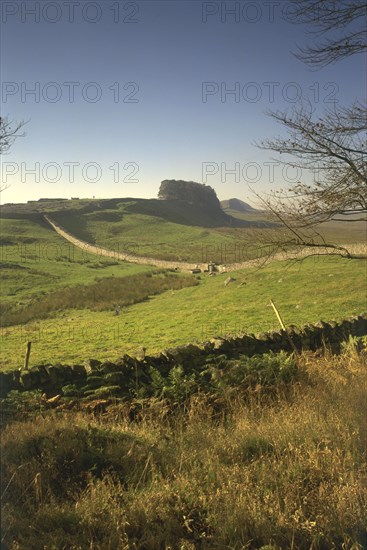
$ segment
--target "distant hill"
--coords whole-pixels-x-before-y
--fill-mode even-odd
[[[228,209],[233,210],[244,213],[253,213],[258,212],[258,211],[247,203],[239,199],[235,198],[231,198],[231,199],[221,201],[220,203],[222,208],[225,210]]]
[[[37,220],[42,223],[42,214],[49,213],[57,217],[61,215],[65,223],[65,218],[78,219],[78,232],[82,227],[86,215],[89,220],[112,222],[121,220],[123,216],[140,215],[152,216],[172,223],[191,226],[211,228],[222,227],[247,227],[259,225],[251,221],[239,219],[224,211],[214,190],[209,186],[193,182],[186,182],[182,180],[164,180],[161,185],[157,199],[127,198],[97,199],[43,199],[36,201],[29,201],[25,204],[7,204],[0,206],[0,218],[24,218]],[[88,240],[88,234],[83,234],[84,240]]]

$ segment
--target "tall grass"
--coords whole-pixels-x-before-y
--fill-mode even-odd
[[[45,296],[35,298],[32,302],[22,307],[15,308],[9,304],[3,304],[0,320],[0,326],[6,326],[17,324],[26,323],[33,319],[44,319],[54,312],[66,310],[71,308],[80,309],[87,309],[98,311],[115,308],[119,308],[147,300],[150,296],[159,294],[170,289],[174,290],[197,285],[198,281],[189,276],[184,276],[158,270],[152,273],[144,273],[119,277],[109,277],[98,279],[92,284],[81,284],[52,291]]]
[[[5,428],[2,443],[3,547],[20,550],[45,549],[197,549],[328,549],[361,550],[367,545],[366,404],[366,357],[350,346],[341,357],[333,357],[305,354],[299,359],[298,376],[287,383],[282,381],[270,387],[258,384],[238,393],[233,386],[224,387],[221,395],[195,394],[179,404],[167,399],[111,404],[103,415],[89,415],[80,403],[79,411],[42,413],[27,420],[12,422]]]

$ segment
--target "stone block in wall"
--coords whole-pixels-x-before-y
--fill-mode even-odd
[[[118,359],[115,363],[120,369],[121,372],[125,372],[127,373],[131,370],[135,368],[137,361],[137,360],[127,354],[124,354],[123,356]]]
[[[20,390],[24,388],[23,387],[20,382],[20,380],[21,372],[18,370],[14,370],[16,371],[12,371],[12,388],[16,390]]]
[[[156,355],[146,355],[144,359],[144,362],[150,365],[158,367],[165,364],[169,365],[169,362],[166,356],[161,352],[162,353],[160,353]]]
[[[287,331],[289,338],[295,347],[299,352],[302,348],[302,341],[301,336],[299,331],[292,329]],[[291,345],[289,341],[288,345],[287,350],[292,351],[293,351],[292,343]]]
[[[23,388],[23,389],[28,390],[32,389],[32,384],[31,375],[29,371],[22,371],[21,374],[20,379],[20,383]]]
[[[302,327],[302,331],[300,336],[301,340],[301,348],[307,350],[314,350],[318,348],[315,344],[314,331],[312,325],[308,324]]]
[[[126,378],[123,373],[119,372],[112,372],[108,373],[104,376],[105,384],[108,385],[113,385],[126,386]]]
[[[96,372],[98,371],[101,364],[101,361],[94,359],[87,359],[84,363],[84,367],[87,374],[91,374]]]
[[[207,340],[198,344],[197,345],[202,351],[204,355],[212,353],[214,348],[213,343]]]
[[[69,381],[71,382],[74,378],[74,374],[71,365],[64,365],[64,370],[63,372],[65,381]]]
[[[193,344],[188,344],[182,347],[182,348],[184,352],[187,357],[195,357],[204,355],[205,352],[204,352],[202,348],[197,345]]]
[[[278,352],[281,350],[292,351],[292,345],[290,342],[290,331],[281,329],[282,330],[274,331],[272,332],[267,345],[268,349],[274,352]]]
[[[225,338],[225,340],[227,343],[228,348],[231,352],[235,350],[236,348],[240,347],[240,340],[237,338],[233,336],[229,336],[231,337]]]
[[[45,365],[39,365],[32,368],[39,370],[38,371],[38,372],[40,380],[40,385],[45,384],[49,381],[49,377]]]
[[[86,385],[88,388],[89,389],[93,389],[99,387],[100,387],[105,384],[105,378],[102,376],[91,375],[87,377],[86,381]]]
[[[325,326],[321,328],[322,327],[314,327],[307,332],[307,334],[311,341],[310,348],[308,348],[314,350],[318,349],[323,348],[324,344],[326,344],[332,340],[333,338],[332,332],[331,332],[329,327]]]
[[[353,324],[352,331],[352,335],[358,337],[362,336],[367,335],[367,316],[366,314],[362,314],[357,316],[357,318]]]
[[[8,392],[12,390],[13,388],[13,379],[12,374],[10,371],[9,373],[5,372],[0,372],[0,396],[1,398],[5,398],[7,396]]]
[[[48,383],[53,386],[57,386],[58,385],[60,380],[59,379],[57,367],[56,367],[52,365],[48,365],[47,367],[46,365],[46,371],[48,375]]]
[[[34,388],[39,388],[41,384],[41,379],[39,371],[40,370],[36,367],[37,368],[31,368],[29,371],[31,383],[31,387]]]
[[[345,339],[348,339],[353,330],[353,325],[352,321],[348,319],[349,320],[343,320],[340,324],[340,329],[342,334]]]
[[[118,365],[114,363],[107,361],[105,362],[103,362],[100,367],[100,372],[104,375],[112,373],[121,373],[121,366]]]
[[[218,337],[217,338],[213,338],[209,341],[213,344],[213,351],[219,353],[226,353],[230,352],[232,348],[231,343],[229,340]]]
[[[257,342],[255,336],[250,334],[249,335],[245,334],[239,337],[240,340],[238,348],[238,351],[246,355],[252,355],[257,353],[256,349],[257,347]]]
[[[69,372],[69,368],[67,365],[63,365],[59,363],[55,364],[54,366],[57,377],[57,384],[63,383],[69,380],[70,380]]]
[[[166,351],[166,356],[169,364],[174,365],[183,365],[186,370],[189,371],[194,368],[202,364],[205,353],[203,349],[198,346],[194,344],[189,344],[185,346],[179,346],[176,348],[171,348]],[[158,369],[162,372],[162,369]]]
[[[80,379],[85,378],[87,374],[86,371],[85,367],[82,365],[72,365],[71,368],[71,370],[73,374],[73,379]]]
[[[145,356],[143,362],[144,366],[148,372],[151,366],[156,369],[164,376],[168,374],[172,366],[170,363],[168,358],[162,353],[158,355],[150,356]]]

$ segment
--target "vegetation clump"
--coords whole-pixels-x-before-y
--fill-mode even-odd
[[[283,354],[232,362],[217,358],[218,391],[191,391],[196,383],[194,373],[178,367],[166,377],[166,389],[159,398],[160,387],[151,397],[132,396],[128,399],[103,398],[71,408],[42,409],[42,414],[21,404],[22,415],[9,420],[2,436],[2,546],[14,549],[92,548],[191,549],[241,548],[282,550],[336,549],[361,550],[367,545],[367,521],[365,399],[365,352],[351,340],[340,356],[304,354],[296,360]],[[208,357],[208,369],[215,368],[212,359]],[[37,395],[28,398],[35,406]]]
[[[185,201],[197,203],[213,207],[217,209],[221,209],[221,204],[213,188],[205,184],[196,183],[192,181],[176,180],[163,180],[159,189],[158,198],[165,200],[185,200]]]
[[[17,308],[10,304],[3,304],[0,326],[6,326],[28,322],[33,319],[44,319],[56,312],[71,308],[98,311],[112,309],[118,314],[121,308],[127,306],[147,300],[150,296],[157,295],[168,290],[177,290],[185,287],[194,286],[200,284],[194,278],[160,270],[121,277],[113,277],[97,278],[93,284],[80,284],[55,290],[42,297],[37,297],[26,305]]]

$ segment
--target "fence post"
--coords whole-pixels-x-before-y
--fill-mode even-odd
[[[286,332],[288,340],[294,352],[298,357],[299,353],[295,345],[288,332],[287,331],[279,312],[274,303],[271,298],[270,301],[270,302],[274,310],[282,329]]]
[[[30,358],[31,346],[32,342],[28,342],[27,345],[26,356],[25,354],[24,369],[27,370],[28,370],[29,358]]]

